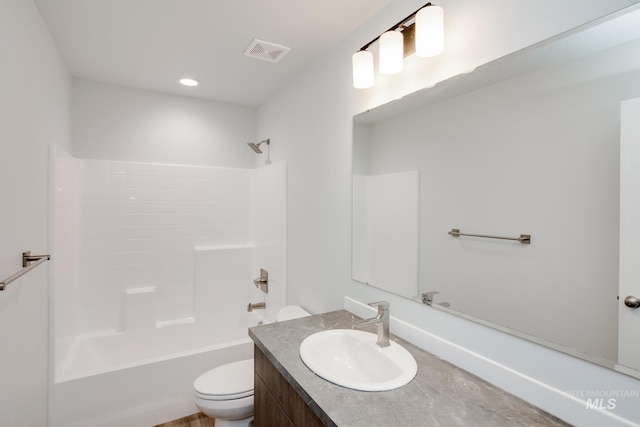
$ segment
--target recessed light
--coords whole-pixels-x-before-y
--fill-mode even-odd
[[[179,81],[179,83],[185,86],[193,87],[198,86],[199,82],[197,80],[190,78],[181,78]]]

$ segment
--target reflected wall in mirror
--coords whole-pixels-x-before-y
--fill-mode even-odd
[[[618,366],[618,311],[624,309],[619,298],[620,154],[621,102],[640,97],[640,7],[634,7],[488,64],[468,73],[354,117],[354,195],[353,278],[422,303],[423,293],[434,292],[433,307],[451,306],[448,310],[580,357],[640,377],[640,360],[625,361],[626,367]],[[473,237],[452,237],[448,232],[455,228],[470,233],[504,236],[531,235],[531,244]]]

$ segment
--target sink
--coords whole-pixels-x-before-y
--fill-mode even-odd
[[[377,335],[372,333],[359,330],[343,329],[321,331],[309,336],[300,345],[300,356],[307,367],[319,376],[330,382],[352,389],[364,391],[383,391],[395,389],[404,386],[413,379],[417,371],[417,364],[412,355],[402,346],[392,341],[389,347],[382,348],[376,345]]]

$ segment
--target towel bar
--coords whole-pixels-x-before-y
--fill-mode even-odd
[[[505,237],[488,235],[476,234],[461,233],[459,229],[452,229],[448,234],[454,237],[464,236],[468,236],[475,237],[496,239],[507,240],[518,241],[523,244],[531,244],[531,235],[527,234],[522,234],[518,237]]]
[[[23,269],[9,277],[0,283],[0,291],[5,290],[7,285],[21,277],[30,271],[46,261],[50,260],[50,255],[31,255],[31,251],[27,251],[22,253],[22,261]]]

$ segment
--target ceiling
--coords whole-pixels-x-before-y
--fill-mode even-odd
[[[34,0],[74,77],[130,87],[257,107],[288,81],[327,53],[392,0]],[[292,48],[277,64],[242,55],[255,38]],[[201,84],[193,89],[180,86],[178,79],[186,76],[198,79]]]

